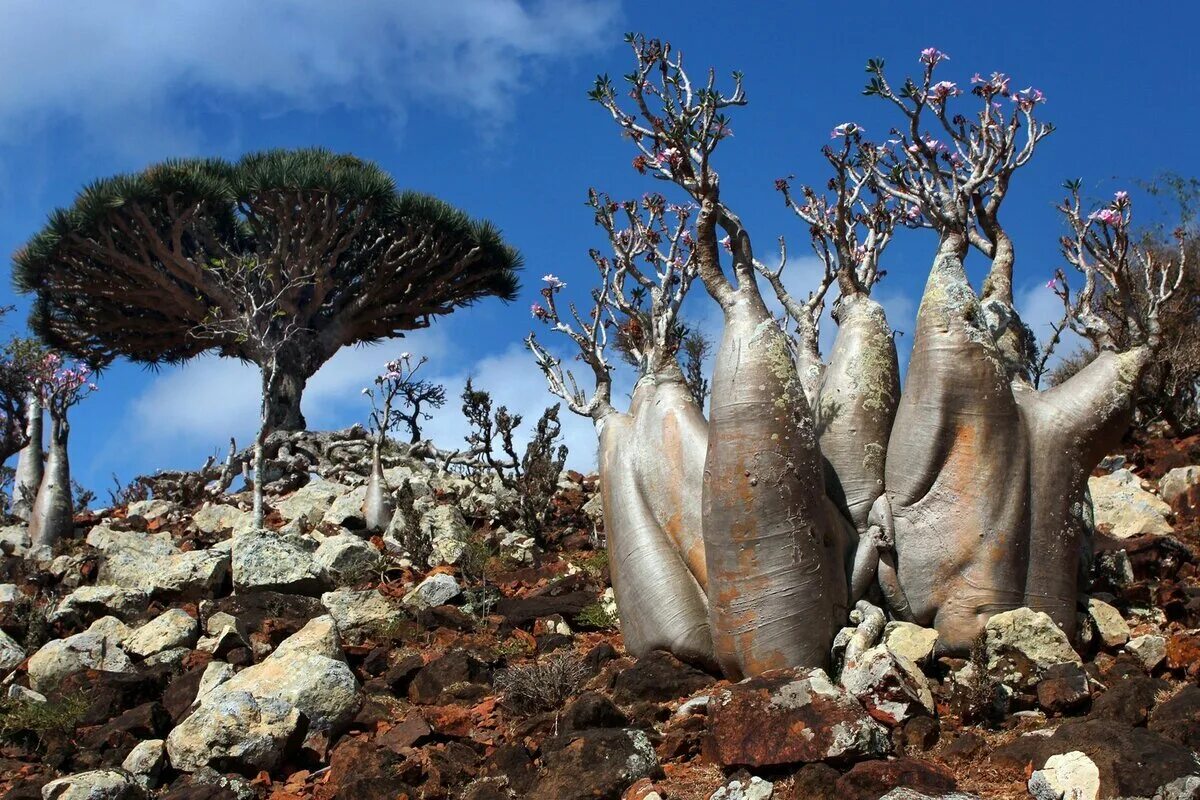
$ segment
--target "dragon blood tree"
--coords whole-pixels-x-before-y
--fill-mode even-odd
[[[49,547],[71,534],[73,527],[73,514],[68,447],[70,428],[68,416],[71,409],[97,388],[91,380],[93,371],[85,364],[66,365],[58,354],[52,352],[45,355],[35,380],[40,391],[42,403],[49,414],[51,426],[44,474],[33,505],[29,526],[32,547]]]
[[[629,230],[615,231],[614,206],[592,195],[614,247],[615,262],[597,258],[602,280],[591,316],[564,323],[553,301],[560,287],[550,285],[533,313],[573,339],[595,375],[597,390],[588,400],[552,356],[530,339],[553,391],[599,423],[606,522],[623,624],[633,653],[661,646],[693,658],[704,652],[697,598],[681,567],[704,593],[713,657],[731,678],[785,666],[824,666],[851,602],[880,601],[890,616],[938,628],[943,650],[964,652],[995,612],[1027,605],[1047,612],[1070,634],[1074,628],[1088,471],[1126,427],[1140,373],[1160,345],[1159,310],[1180,283],[1184,262],[1133,246],[1128,198],[1122,194],[1093,214],[1083,209],[1076,189],[1063,208],[1073,233],[1062,242],[1068,262],[1083,276],[1084,287],[1073,293],[1062,271],[1051,284],[1064,303],[1064,322],[1096,344],[1102,354],[1063,385],[1040,393],[1033,384],[1047,362],[1013,305],[1014,246],[998,215],[1012,178],[1053,128],[1035,118],[1041,92],[1010,90],[1004,75],[973,79],[979,109],[969,117],[949,112],[961,90],[933,74],[946,55],[932,49],[921,52],[922,76],[893,91],[878,60],[870,62],[868,93],[890,101],[905,121],[884,145],[871,144],[855,123],[840,124],[824,154],[834,171],[823,192],[776,180],[786,204],[808,228],[824,275],[805,300],[791,295],[781,279],[786,246],[775,269],[756,259],[748,231],[721,193],[713,152],[730,133],[726,110],[746,103],[739,73],[730,92],[718,91],[713,74],[695,85],[669,44],[630,35],[636,63],[626,95],[601,76],[592,93],[638,150],[633,167],[678,188],[698,210],[694,230],[663,235],[661,199],[626,210]],[[664,403],[644,388],[678,372],[672,326],[687,280],[663,265],[680,255],[724,313],[724,332],[715,358],[708,425],[694,403],[686,405],[692,446],[673,450],[661,443],[679,441],[679,424],[658,414]],[[918,318],[910,367],[901,393],[895,348],[883,308],[871,298],[884,248],[901,227],[933,229],[939,241]],[[628,415],[611,410],[611,369],[603,357],[606,330],[643,327],[649,353]],[[832,315],[839,328],[828,360],[818,351],[817,323],[834,286]],[[970,285],[962,263],[972,249],[991,262],[981,293]],[[622,307],[620,281],[633,279],[651,307]],[[756,278],[766,279],[786,312],[783,325],[771,316]],[[703,534],[699,543],[671,534],[669,520],[678,518]],[[1113,328],[1138,332],[1119,352]],[[624,443],[615,421],[643,432]],[[689,244],[682,254],[658,246],[678,241]],[[703,549],[703,572],[688,558]]]
[[[513,298],[520,258],[495,229],[428,195],[398,191],[391,177],[371,162],[318,149],[257,152],[232,163],[217,159],[167,161],[135,174],[101,180],[83,189],[71,208],[54,211],[45,227],[15,255],[15,279],[19,290],[38,294],[31,325],[47,342],[98,365],[122,355],[141,363],[179,362],[209,350],[252,362],[275,375],[265,421],[269,430],[303,428],[300,400],[307,379],[344,345],[381,340],[429,325],[433,318],[486,297]],[[292,333],[284,344],[263,349],[244,333],[246,286],[255,286],[254,306],[274,306]]]

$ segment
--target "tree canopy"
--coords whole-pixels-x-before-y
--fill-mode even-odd
[[[211,349],[262,365],[270,356],[228,321],[247,316],[244,287],[251,283],[292,330],[279,363],[295,394],[291,417],[279,420],[284,426],[302,425],[298,404],[304,381],[343,345],[380,340],[429,325],[431,319],[486,297],[515,298],[521,258],[491,223],[473,218],[435,197],[397,188],[391,176],[371,162],[320,148],[251,153],[234,162],[218,159],[168,160],[136,173],[99,180],[82,189],[72,207],[53,211],[45,227],[14,255],[14,280],[19,291],[37,294],[30,325],[46,342],[99,365],[121,356],[144,364],[177,363]],[[237,273],[258,272],[252,282]]]

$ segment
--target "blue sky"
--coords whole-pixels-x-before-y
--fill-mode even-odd
[[[1079,176],[1094,197],[1166,170],[1200,176],[1195,137],[1200,115],[1193,101],[1195,32],[1200,13],[1185,3],[1059,3],[955,4],[953,13],[865,0],[856,4],[688,2],[684,13],[667,4],[588,0],[519,3],[515,0],[363,0],[353,3],[213,0],[203,3],[114,0],[108,3],[1,0],[0,25],[0,250],[8,255],[36,231],[52,207],[68,204],[84,182],[172,156],[236,155],[267,147],[321,145],[378,161],[402,186],[427,191],[497,223],[527,259],[523,296],[515,304],[484,303],[388,346],[344,351],[311,382],[304,409],[314,428],[366,420],[360,390],[390,355],[403,350],[430,355],[429,372],[456,393],[467,375],[531,418],[551,399],[521,344],[542,273],[555,272],[581,298],[592,283],[587,248],[602,245],[583,202],[588,185],[620,197],[639,195],[653,186],[629,167],[634,152],[585,94],[597,72],[621,76],[632,62],[620,35],[630,29],[670,39],[684,50],[693,69],[744,70],[750,105],[733,116],[734,137],[718,152],[725,199],[743,215],[762,253],[783,233],[798,253],[807,237],[771,188],[774,178],[793,173],[800,182],[824,182],[820,149],[834,124],[853,119],[878,135],[894,124],[882,102],[861,96],[866,58],[884,57],[891,75],[916,70],[919,49],[935,45],[952,56],[943,76],[965,84],[973,72],[1003,71],[1047,94],[1043,116],[1059,126],[1015,182],[1003,214],[1017,245],[1017,291],[1028,320],[1043,328],[1055,309],[1044,284],[1058,264],[1059,220],[1054,209],[1063,179]],[[256,423],[257,377],[244,365],[209,358],[156,372],[120,363],[103,374],[101,390],[75,411],[71,460],[76,477],[96,490],[158,468],[195,467],[233,435],[246,442]],[[901,236],[886,254],[887,277],[877,291],[898,330],[909,331],[934,243],[927,233]],[[590,466],[595,438],[585,420],[571,420],[567,430],[574,466]],[[458,404],[452,401],[428,429],[446,446],[462,435]],[[22,325],[27,303],[2,282],[0,300],[18,305],[9,327]],[[688,310],[709,325],[712,309],[697,296]],[[806,284],[802,262],[790,279],[797,290]]]

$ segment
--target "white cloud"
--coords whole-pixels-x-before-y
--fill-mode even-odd
[[[119,147],[126,136],[145,142],[148,136],[186,141],[188,116],[197,111],[220,112],[220,108],[196,109],[193,90],[201,89],[236,100],[251,98],[264,113],[320,110],[336,106],[381,108],[393,121],[402,121],[410,102],[436,102],[487,127],[503,122],[513,96],[526,91],[533,72],[541,65],[595,46],[618,12],[614,0],[361,0],[352,4],[313,0],[208,0],[200,3],[118,0],[114,2],[11,0],[0,7],[0,138],[26,134],[42,122],[79,120],[91,136]]]

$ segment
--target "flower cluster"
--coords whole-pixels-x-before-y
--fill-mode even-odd
[[[1012,95],[1012,99],[1022,111],[1029,111],[1038,104],[1045,102],[1045,96],[1040,90],[1032,87],[1028,87]]]
[[[973,75],[971,82],[974,86],[972,92],[987,99],[997,95],[1008,96],[1010,79],[1006,74],[998,72],[993,72],[989,79],[983,79],[978,72]]]
[[[834,127],[831,133],[831,138],[847,137],[852,135],[865,133],[865,129],[853,122],[845,122]]]
[[[954,82],[942,80],[931,86],[929,90],[929,101],[935,103],[944,103],[946,99],[962,94],[961,91]]]
[[[920,54],[920,62],[925,65],[931,67],[935,66],[942,61],[946,61],[950,60],[948,55],[933,47],[929,47],[922,50]]]
[[[1124,191],[1117,191],[1111,204],[1090,214],[1088,219],[1116,228],[1121,227],[1126,224],[1127,218],[1125,213],[1128,209],[1129,203],[1128,193]]]
[[[51,352],[46,354],[34,369],[33,382],[42,394],[45,402],[52,408],[57,408],[62,411],[74,405],[98,388],[93,379],[94,371],[89,365],[79,362],[67,364],[58,353]]]

